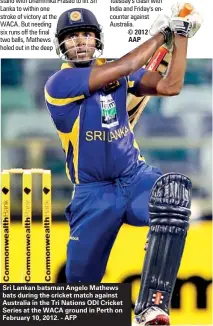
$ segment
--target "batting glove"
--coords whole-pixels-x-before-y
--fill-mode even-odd
[[[172,48],[172,31],[170,27],[170,20],[168,16],[164,15],[159,15],[158,17],[151,26],[150,30],[149,32],[151,36],[153,36],[159,33],[159,32],[163,34],[164,36],[165,42],[168,49]]]
[[[190,14],[185,17],[178,17],[179,13],[183,8],[185,4],[176,3],[178,4],[173,5],[171,9],[172,11],[172,16],[170,19],[170,27],[175,34],[190,38],[194,36],[201,26],[203,20],[200,15],[200,14],[196,12],[193,10]]]

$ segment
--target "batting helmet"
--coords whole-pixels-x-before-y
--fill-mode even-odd
[[[58,20],[55,37],[55,41],[56,51],[59,56],[61,51],[63,55],[65,52],[64,41],[65,36],[69,33],[82,30],[87,30],[91,31],[95,33],[96,41],[96,49],[101,53],[98,55],[102,55],[104,45],[103,42],[103,37],[102,28],[99,24],[94,14],[90,10],[82,8],[73,8],[62,13]],[[68,59],[65,53],[65,59]]]

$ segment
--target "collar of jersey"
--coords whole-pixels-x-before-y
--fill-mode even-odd
[[[106,63],[106,59],[104,58],[99,58],[95,60],[95,65],[101,66],[102,65]],[[67,61],[65,64],[64,62],[61,66],[61,71],[62,69],[73,68]]]

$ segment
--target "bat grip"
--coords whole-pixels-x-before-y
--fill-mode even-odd
[[[188,15],[192,12],[194,8],[193,7],[190,3],[186,3],[179,13],[178,17],[179,16],[180,17],[184,17]]]

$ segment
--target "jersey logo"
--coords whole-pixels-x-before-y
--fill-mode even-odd
[[[100,95],[101,110],[102,126],[109,129],[118,125],[119,123],[117,117],[117,113],[116,104],[111,95],[110,93],[109,95],[103,96],[105,95]]]

